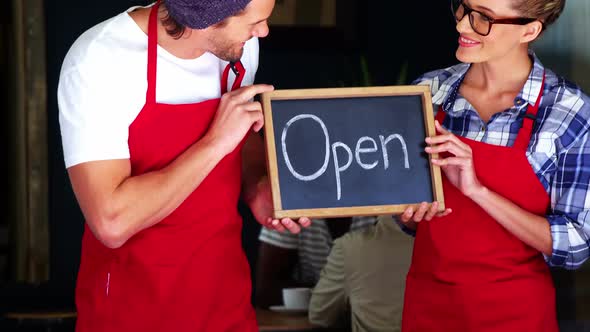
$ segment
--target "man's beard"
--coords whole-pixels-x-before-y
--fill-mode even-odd
[[[212,52],[213,54],[222,60],[232,62],[236,62],[240,60],[242,56],[244,51],[243,47],[237,47],[227,44],[220,43],[216,43],[216,47]]]

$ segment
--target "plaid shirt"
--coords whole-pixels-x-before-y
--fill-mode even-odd
[[[553,241],[553,255],[545,258],[549,265],[573,269],[580,267],[589,257],[590,235],[590,98],[584,94],[578,86],[558,76],[544,67],[532,51],[531,56],[534,60],[534,65],[528,79],[511,108],[493,115],[486,125],[471,104],[459,94],[459,88],[470,65],[461,64],[428,73],[416,80],[414,84],[430,85],[435,109],[443,104],[443,111],[447,113],[443,126],[456,135],[493,145],[512,146],[516,138],[528,105],[534,105],[541,88],[544,70],[546,78],[543,94],[536,121],[526,155],[539,180],[551,198],[551,209],[546,218],[550,224]]]

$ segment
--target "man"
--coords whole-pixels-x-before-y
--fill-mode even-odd
[[[350,324],[353,332],[370,331],[386,331],[391,332],[400,331],[405,279],[411,261],[412,245],[412,238],[402,233],[398,225],[389,218],[380,218],[377,224],[361,231],[349,233],[336,241],[316,286],[313,290],[309,308],[309,318],[312,323],[327,327],[336,326],[343,323]]]
[[[274,0],[166,0],[149,7],[135,7],[88,30],[73,45],[63,63],[58,92],[60,122],[65,162],[74,191],[86,221],[76,293],[78,331],[257,331],[255,315],[250,303],[249,267],[241,246],[241,218],[236,210],[240,194],[249,205],[256,219],[266,227],[298,233],[299,224],[290,219],[272,220],[269,185],[263,176],[262,148],[253,131],[259,131],[263,124],[261,104],[251,101],[255,95],[273,90],[267,85],[240,86],[252,84],[258,63],[258,39],[268,35],[267,20],[274,6]],[[309,226],[309,219],[301,218],[301,226]]]
[[[260,242],[256,278],[256,293],[255,300],[258,307],[266,308],[272,305],[282,305],[282,289],[290,287],[313,287],[319,280],[320,272],[326,263],[327,258],[333,245],[334,241],[350,231],[355,231],[374,225],[377,217],[353,217],[348,218],[314,219],[312,225],[296,234],[275,231],[265,228],[261,230],[259,238]]]

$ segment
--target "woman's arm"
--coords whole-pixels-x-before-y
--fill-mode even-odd
[[[550,264],[571,269],[579,267],[589,257],[590,234],[590,145],[586,148],[589,137],[587,132],[576,139],[558,155],[557,167],[551,188],[552,204],[552,214],[548,216],[537,216],[521,208],[507,199],[481,185],[475,174],[471,149],[468,145],[462,142],[454,135],[443,129],[437,121],[436,128],[442,134],[433,138],[427,138],[427,143],[433,145],[426,148],[427,153],[437,153],[448,152],[454,156],[442,159],[431,159],[434,164],[441,166],[447,177],[463,194],[471,198],[504,227],[522,241],[543,253]]]
[[[550,226],[546,218],[542,216],[538,216],[523,209],[509,200],[483,186],[472,193],[469,197],[506,229],[518,238],[525,243],[541,252],[545,255],[552,256],[552,240]]]

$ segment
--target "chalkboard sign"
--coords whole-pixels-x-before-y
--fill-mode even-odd
[[[294,217],[331,217],[361,215],[399,214],[409,207],[420,203],[439,201],[440,211],[444,210],[444,203],[440,168],[430,163],[429,157],[424,151],[426,136],[435,136],[434,121],[430,91],[427,86],[392,86],[384,87],[296,90],[277,90],[263,95],[262,100],[265,119],[265,135],[269,176],[272,190],[275,218]]]

